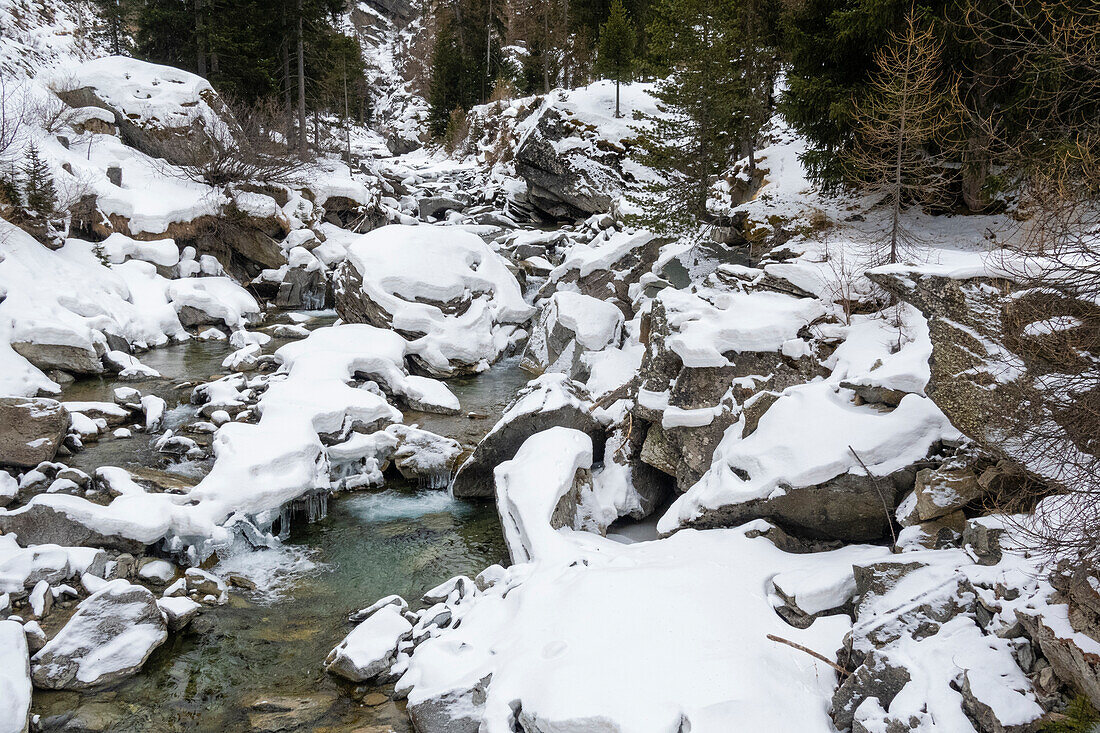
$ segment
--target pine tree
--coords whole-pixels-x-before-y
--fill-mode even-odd
[[[503,34],[503,0],[455,0],[438,12],[436,37],[432,55],[432,68],[428,95],[430,107],[429,126],[432,134],[438,137],[444,134],[451,114],[457,106],[467,111],[473,105],[487,101],[495,81],[501,70],[499,42]]]
[[[607,22],[601,27],[596,69],[609,76],[616,82],[615,118],[621,117],[620,108],[620,83],[629,76],[633,63],[636,32],[628,16],[621,0],[613,0]]]
[[[930,26],[921,24],[914,11],[907,14],[903,30],[891,34],[888,46],[874,55],[876,70],[871,79],[868,91],[853,103],[856,135],[841,160],[848,180],[866,192],[879,195],[890,209],[891,221],[887,247],[881,258],[890,263],[898,262],[902,247],[908,238],[901,221],[902,207],[911,202],[935,202],[945,191],[943,168],[929,153],[941,122],[943,102],[937,90],[939,85],[941,44],[936,39]]]
[[[634,114],[646,123],[638,129],[638,162],[657,170],[662,176],[630,193],[632,200],[643,212],[635,219],[644,226],[670,234],[684,235],[708,219],[707,203],[713,183],[741,154],[758,132],[747,125],[754,102],[745,56],[745,5],[737,0],[662,0],[652,13],[655,19],[648,28],[652,54],[658,63],[668,70],[670,75],[655,86],[658,115]]]
[[[22,189],[26,208],[30,214],[42,220],[48,220],[56,213],[57,199],[57,193],[52,174],[48,165],[42,158],[36,145],[32,144],[27,150],[25,158],[21,168],[22,176]]]
[[[131,13],[131,0],[91,0],[103,22],[102,28],[97,30],[97,34],[105,43],[112,55],[120,55],[128,51],[128,46],[126,36],[126,26],[129,21]]]

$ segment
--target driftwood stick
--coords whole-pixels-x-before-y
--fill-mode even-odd
[[[850,672],[826,657],[806,647],[781,637],[772,634],[768,634],[767,639],[776,642],[784,644],[803,652],[829,665],[833,668],[840,674],[845,677],[850,675]]]

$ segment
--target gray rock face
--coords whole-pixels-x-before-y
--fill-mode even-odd
[[[838,540],[849,542],[863,542],[881,539],[889,534],[889,515],[884,506],[884,500],[891,510],[912,479],[912,470],[904,470],[887,477],[870,477],[848,473],[814,486],[788,489],[787,493],[779,497],[749,501],[708,511],[687,525],[696,528],[711,528],[737,526],[753,519],[766,518],[793,533],[813,539]]]
[[[418,203],[420,218],[426,220],[430,218],[437,218],[441,215],[449,211],[460,211],[465,208],[465,204],[455,198],[443,196],[437,196],[421,199]]]
[[[84,689],[116,682],[137,672],[152,653],[167,637],[167,628],[152,592],[123,580],[114,580],[81,602],[72,618],[32,659],[32,676],[35,686],[46,689]]]
[[[124,552],[139,553],[144,551],[146,544],[115,535],[105,535],[82,523],[78,517],[73,517],[49,505],[33,502],[14,511],[0,515],[0,532],[17,534],[19,542],[23,545],[55,544],[65,546],[99,547]]]
[[[491,677],[491,674],[479,680],[477,684],[467,690],[451,692],[441,696],[409,704],[407,710],[414,727],[418,733],[478,733],[481,721],[481,711],[484,706]]]
[[[70,421],[68,412],[59,402],[49,399],[10,397],[1,397],[0,402],[0,465],[8,465],[23,468],[32,468],[43,462],[52,460],[67,432]]]
[[[830,711],[830,716],[838,730],[846,730],[852,727],[855,709],[865,698],[874,697],[878,699],[883,708],[887,708],[900,691],[911,679],[909,672],[903,667],[892,665],[883,657],[872,652],[868,654],[865,662],[843,681],[834,695]]]
[[[933,352],[930,362],[931,376],[926,392],[950,420],[952,424],[995,457],[1009,459],[1042,476],[1050,455],[1073,455],[1092,442],[1095,436],[1080,434],[1085,423],[1075,423],[1063,398],[1064,388],[1050,389],[1046,385],[1057,383],[1059,376],[1077,374],[1083,367],[1079,354],[1088,353],[1095,359],[1100,305],[1070,298],[1055,299],[1025,291],[1005,292],[1006,283],[983,278],[964,280],[904,271],[896,273],[868,273],[872,280],[901,299],[917,307],[928,319]],[[1005,432],[1018,430],[1011,417],[1021,415],[1021,404],[1030,403],[1052,417],[1060,430],[1043,429],[1041,438],[1018,441],[1005,440]],[[1041,327],[1058,316],[1081,324],[1052,333],[1028,330],[1033,324]],[[1095,462],[1082,470],[1095,470]]]
[[[516,151],[515,164],[517,173],[527,182],[529,203],[550,218],[559,220],[584,218],[592,214],[606,212],[622,191],[624,183],[621,171],[622,149],[604,140],[604,146],[595,145],[561,153],[554,144],[568,137],[584,135],[583,127],[554,107],[549,107],[542,112],[537,124]],[[578,158],[583,158],[584,165],[578,165]]]
[[[104,367],[100,359],[101,355],[96,350],[74,345],[68,345],[18,341],[11,344],[12,348],[35,366],[44,371],[57,370],[79,375],[104,373]]]
[[[310,269],[303,267],[296,267],[288,270],[283,281],[279,286],[274,302],[277,307],[286,308],[320,309],[324,307],[326,294],[327,284],[323,271],[319,269]]]
[[[583,386],[557,374],[549,374],[533,381],[517,395],[493,430],[481,440],[470,457],[460,466],[452,484],[453,495],[460,498],[490,498],[494,496],[494,469],[501,463],[512,458],[526,439],[535,434],[553,427],[561,426],[577,429],[592,437],[594,447],[601,455],[605,437],[605,430],[592,414],[592,404]]]

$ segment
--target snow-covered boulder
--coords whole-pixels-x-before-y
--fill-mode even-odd
[[[253,296],[228,277],[205,277],[173,280],[168,287],[167,295],[182,324],[188,327],[196,327],[210,325],[219,326],[223,324],[231,330],[236,330],[257,322],[261,316],[260,307]]]
[[[387,604],[376,610],[357,626],[327,657],[325,665],[327,671],[354,682],[363,682],[371,680],[388,671],[395,660],[400,643],[411,636],[413,627],[411,623],[405,618],[399,605]]]
[[[164,615],[168,631],[175,633],[186,627],[198,614],[203,606],[199,603],[185,596],[163,597],[156,601],[158,607]]]
[[[52,461],[69,428],[70,420],[68,411],[58,401],[42,398],[0,397],[0,465],[31,468],[44,461]]]
[[[390,426],[386,431],[397,439],[397,445],[392,455],[392,459],[397,470],[404,478],[417,480],[431,488],[446,488],[449,483],[453,467],[462,451],[461,445],[455,440],[413,427],[398,424]]]
[[[0,733],[25,733],[29,728],[29,722],[32,688],[27,639],[22,625],[13,620],[1,620],[0,625]]]
[[[538,375],[548,371],[565,373],[584,382],[587,369],[581,357],[587,352],[600,350],[608,346],[617,346],[622,334],[623,316],[619,308],[609,302],[578,293],[563,291],[556,293],[544,304],[537,324],[533,329],[523,355],[522,368]]]
[[[587,243],[578,243],[570,248],[560,264],[552,269],[547,282],[540,291],[540,296],[546,298],[557,290],[575,291],[599,300],[615,304],[628,318],[633,314],[637,285],[657,261],[663,241],[647,231],[633,232],[604,229]]]
[[[604,428],[593,415],[593,404],[584,387],[560,374],[546,374],[530,382],[509,405],[496,425],[478,444],[471,456],[460,467],[451,486],[454,496],[462,498],[488,498],[494,495],[493,471],[498,465],[512,458],[530,436],[557,426],[572,428],[587,434],[592,438],[595,453],[601,457],[605,434]]]
[[[176,144],[186,148],[195,136],[223,140],[231,140],[232,119],[229,111],[208,81],[194,74],[173,67],[157,65],[128,57],[110,56],[67,67],[57,74],[53,87],[58,96],[73,107],[98,107],[111,112],[125,142],[147,154],[177,163],[185,163],[190,161],[172,157]]]
[[[574,528],[583,491],[591,490],[592,439],[581,431],[564,427],[555,427],[528,437],[512,459],[497,466],[494,473],[497,505],[505,537],[513,563],[522,563],[557,553],[568,552],[570,545],[556,534],[561,527]]]
[[[117,682],[137,672],[152,652],[167,639],[167,626],[153,594],[144,588],[120,579],[109,582],[78,605],[76,612],[66,625],[32,658],[32,677],[36,686],[47,689],[83,689]]]
[[[633,136],[629,111],[625,118],[614,118],[616,88],[613,82],[599,81],[587,86],[547,96],[539,109],[518,125],[515,158],[516,173],[527,183],[526,202],[553,219],[574,219],[608,211],[624,191],[623,165],[627,150],[624,139]],[[654,101],[648,92],[647,83],[621,86],[620,95],[626,110],[644,109],[653,112]]]
[[[410,340],[410,357],[428,373],[439,376],[478,371],[497,360],[520,337],[520,328],[534,312],[523,300],[521,290],[503,258],[491,250],[480,238],[469,232],[425,226],[390,225],[364,234],[348,250],[347,260],[338,268],[334,282],[337,310],[345,321],[393,329]]]
[[[849,393],[823,381],[788,389],[761,417],[755,431],[745,438],[737,427],[726,431],[714,453],[712,465],[700,480],[673,504],[657,526],[664,534],[685,526],[707,527],[736,525],[754,518],[770,518],[809,537],[863,541],[882,538],[887,532],[894,508],[916,475],[912,465],[924,460],[936,444],[945,439],[958,439],[958,433],[929,399],[909,394],[894,411],[883,412],[871,406],[855,407]]]

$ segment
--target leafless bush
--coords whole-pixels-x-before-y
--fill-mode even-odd
[[[289,148],[286,116],[275,102],[246,105],[226,98],[226,106],[232,113],[232,119],[225,120],[225,124],[212,125],[202,134],[177,135],[166,138],[155,145],[155,153],[166,162],[162,167],[165,173],[221,189],[243,184],[284,184],[294,182],[309,166],[309,162],[300,160]]]
[[[1005,403],[1014,406],[997,428],[1003,435],[990,449],[1009,456],[1042,482],[1021,479],[997,496],[1008,511],[1027,509],[1042,498],[1042,511],[1021,524],[1035,550],[1100,568],[1100,117],[1100,0],[1056,0],[1031,7],[1008,0],[995,17],[975,5],[966,18],[982,39],[1017,64],[1007,72],[1035,88],[1010,111],[1023,122],[1010,131],[996,119],[977,120],[987,141],[989,155],[1002,161],[1018,187],[1020,228],[1008,242],[1003,265],[1018,286],[1000,315],[1006,353],[1001,357]]]
[[[8,155],[20,136],[23,127],[27,119],[27,101],[25,91],[20,85],[14,85],[0,74],[0,163],[8,161]]]

